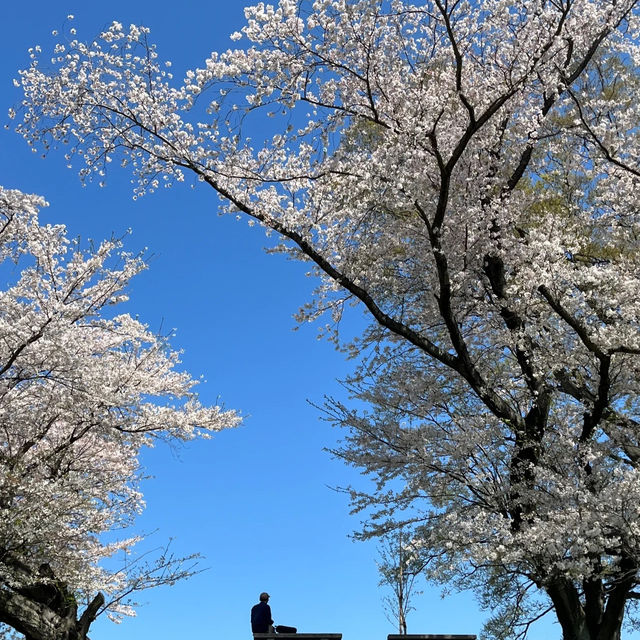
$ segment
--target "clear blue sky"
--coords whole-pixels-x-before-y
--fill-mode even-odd
[[[341,394],[337,380],[352,368],[328,343],[316,340],[317,327],[306,326],[295,332],[292,315],[308,297],[314,283],[304,276],[305,266],[264,254],[262,231],[216,214],[217,200],[210,190],[179,187],[133,202],[127,174],[111,174],[108,188],[82,187],[75,173],[66,169],[60,152],[41,160],[13,132],[0,131],[0,185],[46,196],[52,205],[42,213],[43,220],[67,224],[70,235],[96,239],[134,229],[126,244],[131,251],[147,247],[153,255],[149,269],[134,282],[128,309],[157,330],[178,329],[173,345],[184,350],[184,367],[207,380],[200,390],[203,401],[213,403],[218,398],[247,417],[244,425],[205,442],[195,442],[176,452],[161,448],[146,453],[142,462],[153,477],[143,485],[148,507],[139,521],[140,530],[156,531],[153,540],[158,546],[172,536],[176,553],[202,552],[207,571],[175,587],[146,592],[137,617],[116,626],[106,620],[94,624],[92,640],[175,640],[181,638],[250,640],[249,610],[262,590],[270,591],[275,621],[306,631],[342,632],[344,640],[384,640],[394,629],[382,613],[374,544],[353,543],[347,536],[359,526],[343,496],[328,487],[360,482],[358,475],[322,451],[339,436],[307,401],[320,403],[324,394]],[[89,40],[114,20],[150,26],[161,57],[172,60],[176,70],[198,66],[210,51],[231,47],[228,35],[242,26],[244,0],[157,2],[135,0],[85,1],[35,0],[27,2],[3,2],[0,87],[2,124],[8,108],[20,98],[10,83],[18,68],[28,65],[27,47],[51,44],[50,31],[61,28],[68,14],[74,14],[79,36]],[[425,589],[408,621],[411,633],[479,633],[483,617],[472,596],[440,596],[439,589]],[[532,640],[560,637],[559,626],[547,626],[531,633]]]

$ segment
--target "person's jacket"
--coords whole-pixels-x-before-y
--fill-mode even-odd
[[[269,605],[265,602],[260,602],[251,608],[251,624],[253,633],[267,633],[269,630],[269,626],[273,624],[273,621],[271,617],[271,610]]]

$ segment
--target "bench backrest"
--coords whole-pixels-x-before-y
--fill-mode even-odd
[[[271,633],[256,633],[254,636],[255,640],[342,640],[342,633],[277,633],[279,634]]]
[[[387,640],[476,640],[476,635],[468,634],[407,634],[405,635],[391,634],[387,636]]]

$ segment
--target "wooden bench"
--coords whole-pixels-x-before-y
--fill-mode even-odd
[[[253,636],[255,640],[342,640],[342,633],[277,633],[279,634],[271,633],[255,633]]]
[[[476,635],[462,634],[411,634],[403,635],[391,634],[387,636],[387,640],[476,640]]]

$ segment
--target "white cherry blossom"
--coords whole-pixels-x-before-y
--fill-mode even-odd
[[[178,355],[170,349],[167,341],[127,314],[113,314],[111,307],[126,299],[127,283],[145,266],[141,258],[121,252],[119,241],[107,240],[91,251],[83,251],[66,237],[65,227],[38,224],[37,210],[46,204],[42,198],[0,188],[0,270],[11,281],[0,293],[0,563],[0,620],[30,638],[54,640],[84,640],[93,618],[101,612],[117,617],[134,613],[129,595],[152,585],[170,583],[190,574],[190,567],[168,553],[146,568],[131,561],[128,567],[112,560],[109,570],[103,562],[121,552],[131,552],[139,538],[122,534],[144,507],[138,457],[141,448],[161,440],[182,441],[209,434],[239,422],[236,413],[199,405],[191,375],[178,370]]]
[[[359,301],[370,312],[371,326],[346,348],[361,364],[348,385],[360,410],[330,402],[329,417],[349,430],[339,454],[373,478],[372,491],[353,490],[354,507],[368,513],[364,535],[378,535],[395,526],[414,527],[413,548],[422,547],[432,578],[476,588],[495,613],[488,627],[496,638],[525,633],[530,621],[553,609],[568,640],[616,640],[640,579],[640,404],[640,281],[638,188],[640,181],[639,99],[640,28],[637,0],[482,1],[282,0],[277,6],[261,3],[246,9],[246,26],[232,38],[240,48],[212,54],[179,83],[169,75],[145,29],[114,24],[90,45],[73,38],[45,69],[40,52],[19,78],[25,94],[17,130],[37,149],[64,146],[68,162],[78,165],[82,180],[102,179],[119,162],[137,176],[136,195],[194,176],[221,195],[229,212],[246,215],[283,239],[281,249],[309,262],[322,284],[299,318],[314,319],[329,313],[336,323],[348,303]]]

